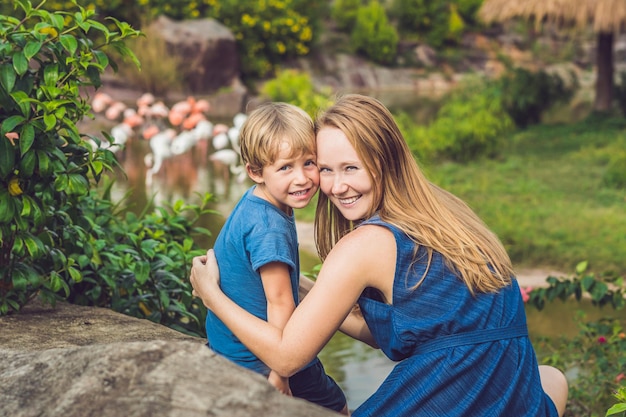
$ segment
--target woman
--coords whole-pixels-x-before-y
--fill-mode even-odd
[[[527,333],[524,306],[509,258],[499,240],[461,200],[430,183],[421,172],[389,111],[377,100],[361,95],[346,95],[319,117],[316,123],[317,153],[321,190],[316,217],[316,242],[323,266],[310,292],[294,312],[282,331],[251,316],[226,297],[219,288],[219,273],[211,250],[206,257],[195,258],[191,278],[194,291],[240,340],[271,368],[283,375],[291,375],[314,358],[337,330],[381,349],[391,360],[400,361],[376,392],[354,412],[353,416],[562,416],[567,398],[567,383],[562,373],[551,367],[539,367]],[[352,311],[357,302],[362,315]]]

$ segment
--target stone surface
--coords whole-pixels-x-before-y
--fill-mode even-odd
[[[171,54],[179,56],[184,63],[185,77],[189,88],[196,94],[212,93],[221,88],[240,84],[239,79],[240,67],[235,38],[231,31],[216,20],[210,18],[179,21],[172,20],[164,16],[160,16],[149,27],[150,33],[156,33],[164,39]]]
[[[60,302],[54,309],[34,301],[17,314],[0,318],[0,415],[16,417],[44,416],[48,417],[121,416],[127,417],[260,416],[322,417],[336,414],[308,402],[281,395],[259,375],[235,365],[207,349],[203,339],[189,336],[151,322],[126,316],[101,308],[76,306]]]

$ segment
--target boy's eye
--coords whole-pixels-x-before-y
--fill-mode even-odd
[[[289,165],[283,165],[285,166],[281,166],[279,169],[279,171],[284,171],[288,169],[289,169]]]
[[[320,173],[324,172],[328,172],[329,170],[328,168],[324,167],[320,167],[319,170]]]
[[[310,166],[314,165],[312,166],[316,165],[315,161],[313,160],[308,160],[307,162],[306,160],[305,166]]]

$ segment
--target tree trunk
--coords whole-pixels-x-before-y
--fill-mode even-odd
[[[605,33],[599,32],[597,40],[597,68],[596,91],[594,106],[594,111],[606,112],[610,110],[612,106],[612,102],[614,85],[613,75],[614,71],[613,62],[613,33]]]

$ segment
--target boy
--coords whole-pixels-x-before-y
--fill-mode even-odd
[[[283,328],[299,300],[298,293],[300,273],[297,236],[293,209],[306,207],[319,188],[319,172],[316,164],[315,139],[312,119],[300,108],[284,103],[270,103],[261,106],[250,114],[240,132],[240,152],[247,174],[256,184],[247,191],[233,210],[217,237],[214,250],[222,274],[221,283],[222,290],[241,307],[277,327]],[[264,375],[281,392],[305,399],[344,414],[348,414],[346,399],[338,385],[326,374],[320,361],[316,359],[292,377],[283,377],[270,369],[247,349],[210,310],[205,321],[209,348],[234,362]]]

